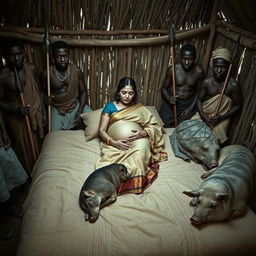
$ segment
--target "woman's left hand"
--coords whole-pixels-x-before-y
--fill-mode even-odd
[[[128,137],[128,139],[130,142],[134,141],[138,139],[147,137],[147,133],[143,130],[140,130],[135,129],[131,130],[134,134]]]

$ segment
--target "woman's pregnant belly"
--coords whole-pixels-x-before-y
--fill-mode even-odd
[[[120,120],[112,124],[108,129],[108,134],[115,140],[124,139],[134,134],[135,133],[131,131],[134,130],[143,130],[141,126],[138,123],[130,121]]]

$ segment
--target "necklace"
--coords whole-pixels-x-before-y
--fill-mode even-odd
[[[62,73],[58,72],[56,68],[54,68],[55,74],[58,80],[61,82],[65,81],[70,75],[70,68],[69,66],[65,73]]]

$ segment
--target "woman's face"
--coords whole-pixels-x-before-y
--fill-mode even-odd
[[[124,104],[124,105],[128,105],[133,101],[135,94],[135,93],[132,86],[128,85],[125,86],[120,90],[118,94],[120,99],[120,102]]]

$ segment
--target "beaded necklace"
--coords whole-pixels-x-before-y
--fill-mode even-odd
[[[56,68],[54,68],[55,76],[56,74],[57,79],[61,82],[65,81],[70,75],[70,68],[68,65],[68,68],[65,73],[62,73],[58,72]]]

